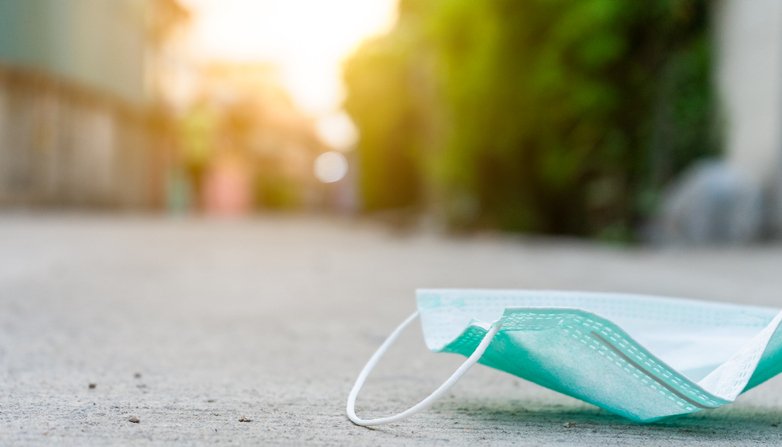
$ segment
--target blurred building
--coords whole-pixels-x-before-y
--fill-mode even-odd
[[[280,82],[276,68],[266,63],[215,62],[206,63],[199,71],[198,98],[184,120],[185,134],[181,137],[184,163],[197,169],[189,169],[200,173],[195,180],[202,207],[207,213],[228,214],[240,214],[254,208],[273,208],[314,207],[322,202],[323,187],[313,175],[313,164],[316,157],[327,149],[317,136],[313,119],[298,109]]]
[[[0,0],[0,204],[133,207],[152,205],[162,200],[168,127],[166,99],[162,95],[173,52],[167,43],[168,35],[187,20],[188,14],[175,0]]]

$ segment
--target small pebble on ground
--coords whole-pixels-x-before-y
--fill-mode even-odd
[[[130,416],[128,419],[129,422],[138,424],[140,421],[139,417],[135,416]]]
[[[252,419],[245,417],[240,417],[239,420],[239,422],[252,422]]]
[[[95,389],[97,385],[95,384],[97,383],[89,383],[88,386],[89,389]]]

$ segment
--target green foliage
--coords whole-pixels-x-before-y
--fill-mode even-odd
[[[294,209],[300,205],[300,198],[299,189],[293,180],[283,175],[275,174],[270,171],[256,177],[253,186],[253,195],[256,207],[266,209],[287,210]]]
[[[359,153],[359,182],[365,209],[370,210],[416,206],[421,199],[421,179],[420,154],[424,149],[421,142],[425,129],[427,118],[421,109],[423,97],[417,94],[415,81],[416,69],[415,45],[417,41],[416,30],[402,23],[390,36],[379,38],[364,45],[359,56],[348,62],[345,71],[345,78],[350,90],[345,106],[361,132],[361,149]]]
[[[714,103],[710,74],[706,0],[656,0],[645,2],[626,0],[418,0],[401,2],[399,24],[392,32],[364,46],[350,61],[345,74],[349,92],[346,107],[360,129],[361,186],[368,210],[420,203],[424,198],[439,209],[454,227],[488,226],[511,230],[613,237],[626,234],[649,213],[662,186],[696,158],[714,153],[719,149],[712,127]]]

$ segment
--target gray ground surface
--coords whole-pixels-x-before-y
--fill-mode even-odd
[[[638,425],[500,372],[477,366],[433,409],[400,423],[372,430],[354,426],[344,417],[345,398],[359,369],[390,330],[413,310],[415,287],[557,288],[640,292],[782,306],[782,246],[745,249],[648,251],[599,247],[578,242],[528,240],[491,236],[451,239],[425,234],[396,234],[370,224],[280,216],[240,222],[127,217],[43,217],[0,215],[0,445],[54,444],[59,445],[163,444],[472,445],[478,443],[525,445],[721,445],[782,443],[782,379],[776,378],[721,409],[658,424]],[[367,386],[359,402],[359,413],[368,416],[397,412],[432,390],[462,359],[427,352],[417,326],[391,351]],[[128,423],[129,416],[138,416],[140,423]]]

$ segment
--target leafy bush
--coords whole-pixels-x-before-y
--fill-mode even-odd
[[[360,129],[359,155],[362,193],[367,210],[424,205],[441,213],[454,228],[494,227],[508,230],[625,238],[652,210],[661,187],[695,159],[718,152],[714,129],[714,96],[712,88],[707,0],[656,0],[645,2],[626,0],[435,0],[423,1],[407,0],[400,3],[400,18],[395,30],[363,46],[346,66],[347,97],[346,107]]]

